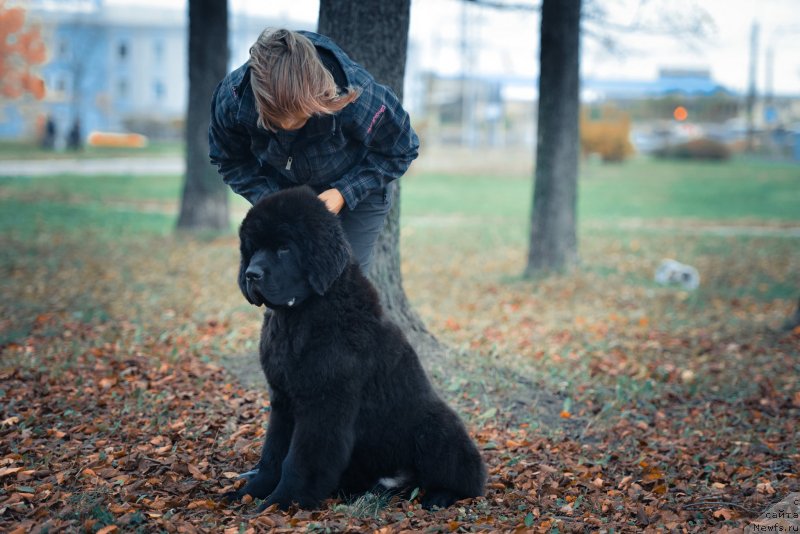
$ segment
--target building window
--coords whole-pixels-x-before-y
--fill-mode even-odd
[[[70,81],[70,76],[66,73],[59,73],[51,76],[48,81],[47,86],[49,89],[50,96],[56,99],[68,98],[71,92]]]
[[[163,41],[158,40],[154,42],[154,58],[157,63],[161,63],[163,59],[164,50]]]
[[[65,40],[61,40],[58,45],[58,57],[63,59],[67,58],[68,53],[69,49],[68,42]]]
[[[127,57],[129,52],[128,48],[128,44],[125,42],[120,42],[117,49],[119,60],[124,61]]]
[[[121,98],[127,98],[128,94],[128,83],[126,79],[118,79],[117,90],[118,96]]]
[[[153,86],[155,99],[159,101],[164,99],[166,93],[164,84],[160,81],[155,81]]]

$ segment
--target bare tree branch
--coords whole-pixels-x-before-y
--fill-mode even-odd
[[[511,10],[522,11],[539,12],[541,8],[540,4],[528,3],[521,4],[519,3],[507,3],[500,0],[464,0],[466,3],[499,10]]]
[[[665,36],[679,39],[692,49],[696,49],[701,44],[715,31],[714,23],[708,12],[699,5],[694,5],[689,8],[682,6],[675,7],[674,3],[667,0],[639,0],[629,22],[620,22],[612,20],[607,3],[599,0],[586,0],[583,5],[581,30],[585,35],[599,43],[604,50],[615,55],[619,55],[622,51],[617,41],[619,34],[642,33],[655,36]],[[541,12],[541,2],[533,1],[523,3],[498,0],[462,0],[468,4],[501,11],[514,11]],[[658,12],[657,21],[647,17],[648,12]]]

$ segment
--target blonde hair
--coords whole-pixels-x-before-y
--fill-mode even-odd
[[[256,42],[250,49],[251,85],[255,97],[258,114],[258,125],[275,131],[281,120],[325,114],[332,114],[338,112],[358,97],[358,91],[349,87],[340,95],[333,77],[323,65],[312,42],[301,34],[290,30],[267,28],[261,33]]]

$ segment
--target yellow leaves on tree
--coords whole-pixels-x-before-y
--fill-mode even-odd
[[[46,49],[39,27],[25,26],[25,10],[20,7],[7,7],[5,0],[0,0],[0,95],[6,98],[13,99],[21,97],[24,93],[29,93],[38,99],[43,99],[45,92],[44,81],[32,72],[32,67],[44,63],[46,56]]]

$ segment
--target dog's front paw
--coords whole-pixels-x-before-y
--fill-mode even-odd
[[[274,480],[265,473],[261,471],[257,471],[240,489],[228,492],[222,495],[222,500],[230,502],[239,502],[244,496],[248,495],[256,499],[263,499],[269,495],[274,489],[276,484]]]
[[[244,479],[247,481],[249,481],[255,478],[259,473],[259,467],[256,467],[246,472],[242,473],[237,476],[237,479]]]
[[[285,511],[294,506],[308,510],[318,508],[321,502],[319,499],[302,495],[292,496],[287,492],[281,491],[278,487],[264,502],[258,509],[259,512],[263,511],[273,505],[277,505],[278,509]]]
[[[234,490],[223,493],[218,498],[221,502],[226,503],[235,503],[240,501],[243,496],[244,498],[245,493],[242,493],[242,489],[238,490]]]
[[[257,511],[259,513],[276,504],[280,510],[285,511],[289,509],[294,504],[294,500],[290,496],[276,492],[268,497],[259,507]]]

